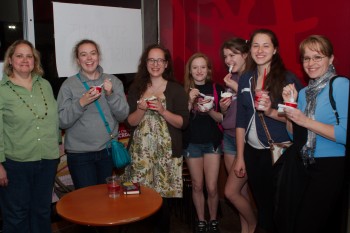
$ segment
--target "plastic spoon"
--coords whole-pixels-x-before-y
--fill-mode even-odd
[[[203,97],[206,97],[206,95],[202,93],[199,92],[199,95]],[[192,90],[194,88],[189,88]]]
[[[206,97],[206,95],[202,93],[199,92],[199,95],[203,97]]]
[[[95,87],[100,87],[101,89],[104,85],[104,83],[103,83],[100,85]],[[110,77],[108,80],[111,81]]]
[[[233,65],[230,65],[229,68],[229,73],[231,73],[233,68]]]
[[[291,90],[290,93],[290,102],[294,103],[295,101],[293,93],[293,90]]]

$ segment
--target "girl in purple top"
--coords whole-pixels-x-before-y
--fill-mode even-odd
[[[221,49],[221,53],[225,63],[229,68],[229,73],[223,78],[226,86],[226,92],[234,93],[231,98],[222,98],[220,102],[220,107],[224,117],[222,124],[224,131],[223,147],[225,166],[229,174],[225,188],[225,195],[238,210],[240,218],[242,233],[248,233],[253,232],[256,226],[256,217],[253,211],[248,191],[247,175],[239,179],[231,168],[234,162],[236,154],[236,115],[237,109],[236,94],[238,87],[238,81],[246,66],[246,59],[248,55],[249,48],[245,40],[240,38],[233,38],[223,43]]]

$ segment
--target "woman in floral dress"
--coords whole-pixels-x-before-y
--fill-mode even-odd
[[[128,102],[130,106],[130,114],[127,119],[127,123],[132,129],[129,145],[129,150],[132,160],[132,165],[126,169],[132,180],[154,189],[163,197],[163,203],[162,208],[157,216],[156,232],[169,232],[169,227],[170,215],[168,209],[167,198],[182,197],[182,130],[187,126],[188,122],[189,112],[187,106],[188,98],[182,86],[175,82],[173,74],[173,68],[171,56],[168,50],[160,45],[156,44],[149,46],[143,53],[140,59],[137,74],[128,94]]]

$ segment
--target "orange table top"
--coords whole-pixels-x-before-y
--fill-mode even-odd
[[[133,195],[125,195],[121,194],[119,198],[114,199],[108,197],[108,193],[106,184],[102,184],[79,189],[67,194],[57,202],[56,207],[58,214],[67,220],[81,225],[102,226],[120,225],[138,221],[143,219],[153,214],[161,207],[162,199],[158,193],[152,189],[144,186],[141,187],[141,194]]]

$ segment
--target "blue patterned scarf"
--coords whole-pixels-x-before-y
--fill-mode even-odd
[[[326,73],[319,78],[315,79],[310,79],[308,86],[306,90],[306,103],[307,103],[304,114],[308,117],[314,120],[315,118],[315,111],[317,103],[317,96],[329,82],[332,77],[336,75],[334,66],[331,64],[328,69]],[[302,158],[305,165],[315,163],[314,156],[316,145],[316,134],[312,131],[308,130],[307,142],[303,147],[301,151]]]

